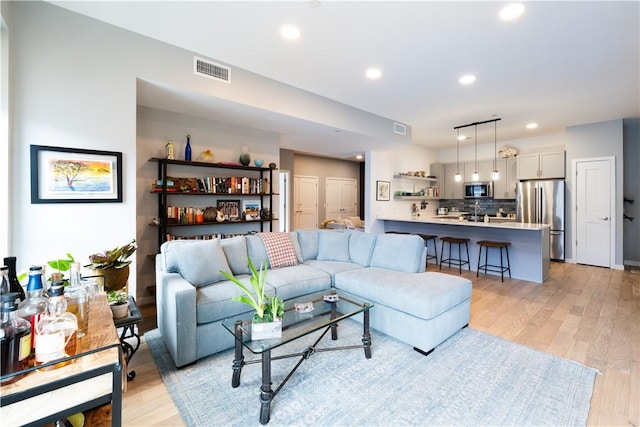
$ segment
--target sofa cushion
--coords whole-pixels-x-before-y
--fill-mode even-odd
[[[250,274],[247,253],[247,246],[245,236],[238,236],[231,238],[226,238],[221,240],[221,245],[225,254],[227,261],[233,275]]]
[[[341,272],[346,271],[365,268],[364,267],[355,263],[351,262],[333,261],[328,261],[310,260],[305,262],[304,264],[323,271],[329,274],[331,278],[332,285],[335,283],[334,278],[336,274]]]
[[[262,240],[265,246],[271,268],[273,269],[298,265],[298,260],[293,243],[288,233],[284,232],[269,232],[267,233],[259,233],[257,234]]]
[[[347,271],[335,275],[335,288],[360,296],[364,300],[389,307],[423,319],[432,319],[471,297],[472,289],[472,282],[466,278],[435,272],[411,273],[399,272],[381,268],[371,267],[366,269]]]
[[[351,261],[364,267],[368,267],[370,264],[374,249],[377,236],[376,234],[351,231],[351,237],[349,241],[349,253]]]
[[[290,237],[293,244],[298,261],[300,264],[304,262],[298,238],[298,234],[296,231],[292,231],[288,233]]]
[[[331,278],[328,273],[303,264],[280,269],[269,270],[266,281],[270,285],[274,287],[276,294],[280,299],[285,300],[307,294],[328,289],[331,287]]]
[[[201,287],[197,290],[196,297],[196,320],[197,324],[204,324],[216,321],[248,312],[253,311],[253,308],[242,302],[231,300],[235,296],[245,295],[241,288],[229,280],[225,280],[208,286]],[[252,289],[248,275],[242,275],[236,277],[250,289]],[[267,284],[265,287],[266,293],[272,297],[275,293],[273,288]]]
[[[306,261],[312,259],[316,259],[318,254],[318,229],[301,229],[297,230],[299,245],[300,245],[303,261]]]
[[[264,263],[266,260],[268,263],[268,257],[266,249],[263,242],[261,238],[256,235],[249,235],[245,237],[247,246],[247,255],[248,257],[256,268],[259,269]]]
[[[423,239],[416,235],[388,234],[382,234],[377,236],[374,250],[371,261],[370,266],[375,267],[380,267],[398,271],[409,272],[415,272],[424,271],[423,256],[425,248],[425,244]]]
[[[228,264],[219,239],[211,239],[213,240],[194,241],[189,244],[172,246],[170,251],[179,251],[179,257],[177,257],[177,269],[181,276],[194,286],[199,287],[227,279],[219,272],[221,270],[231,274],[231,270]]]
[[[344,233],[326,230],[320,230],[318,233],[318,249],[317,260],[322,261],[335,261],[350,262],[349,247],[349,241],[352,233]]]

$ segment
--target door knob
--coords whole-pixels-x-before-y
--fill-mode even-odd
[[[607,221],[610,219],[608,217],[604,217],[600,219],[603,219],[601,220]]]

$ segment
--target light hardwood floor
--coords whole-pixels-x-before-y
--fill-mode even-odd
[[[601,373],[596,378],[589,416],[588,425],[609,426],[640,426],[640,274],[572,264],[552,263],[551,278],[541,285],[524,281],[507,279],[502,284],[499,276],[485,276],[475,277],[475,273],[463,272],[463,276],[472,279],[474,286],[470,327],[561,357],[573,360],[596,369]],[[183,426],[181,418],[158,374],[145,342],[130,364],[137,374],[136,379],[128,384],[128,391],[124,394],[123,417],[125,426]],[[147,331],[155,326],[155,309],[146,307],[143,312],[146,319],[142,328]],[[443,272],[458,274],[457,269],[443,268]],[[429,271],[438,270],[430,265]]]

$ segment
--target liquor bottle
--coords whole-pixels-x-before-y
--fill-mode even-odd
[[[36,340],[35,363],[38,366],[66,357],[75,355],[77,350],[77,319],[72,313],[66,312],[67,308],[67,303],[64,294],[64,282],[58,281],[51,284],[49,291],[49,298],[47,306],[47,311],[35,325]],[[46,370],[57,368],[68,365],[72,362],[69,360],[40,368]]]
[[[2,316],[2,335],[0,339],[0,375],[3,377],[7,375],[22,371],[29,367],[29,356],[31,348],[31,324],[27,321],[16,316],[18,293],[8,293],[0,296],[0,309]],[[3,378],[0,382],[2,385],[14,382],[26,374],[22,374]]]
[[[29,280],[27,286],[27,299],[19,304],[18,309],[17,316],[30,322],[32,326],[31,349],[32,356],[35,354],[35,326],[41,317],[47,310],[48,298],[44,296],[44,291],[42,278],[43,274],[42,266],[32,266],[29,271]]]
[[[8,269],[8,267],[7,266],[3,266],[1,267],[0,268],[0,295],[6,294],[9,293]]]
[[[174,145],[172,141],[170,139],[165,146],[166,152],[166,158],[169,159],[174,159]]]
[[[185,160],[187,161],[191,161],[192,156],[190,140],[190,135],[187,135],[186,137],[187,141],[185,149]]]
[[[4,257],[4,263],[9,269],[8,277],[9,283],[9,292],[18,292],[18,303],[26,299],[26,294],[17,277],[16,268],[16,257]]]
[[[80,262],[73,262],[70,267],[70,275],[69,284],[65,290],[65,296],[67,303],[67,311],[75,315],[78,323],[77,337],[80,338],[84,337],[87,332],[89,317],[89,298],[85,288],[81,282],[80,269]]]

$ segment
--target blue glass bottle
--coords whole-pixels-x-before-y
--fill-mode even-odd
[[[192,156],[191,154],[190,135],[187,135],[187,141],[185,149],[185,160],[187,161],[191,161]]]

